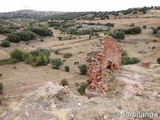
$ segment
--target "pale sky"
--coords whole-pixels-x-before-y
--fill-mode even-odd
[[[0,12],[6,12],[19,10],[28,9],[36,10],[41,11],[61,11],[65,12],[76,11],[109,11],[124,10],[128,8],[138,7],[151,6],[160,6],[160,0],[0,0]]]

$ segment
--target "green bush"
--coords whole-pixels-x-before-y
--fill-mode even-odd
[[[135,11],[134,10],[133,14],[137,14],[139,12]]]
[[[39,51],[38,56],[33,56],[32,66],[33,65],[34,66],[38,66],[47,65],[47,64],[49,61],[49,56],[48,56],[42,52],[40,52]]]
[[[154,46],[153,45],[152,50],[157,48]]]
[[[59,35],[58,40],[61,41],[62,39],[61,35],[60,37]]]
[[[128,26],[133,27],[136,25],[133,23],[132,23]]]
[[[113,38],[121,40],[125,39],[125,35],[124,32],[120,31],[116,30],[118,31],[114,31],[114,33],[110,33],[109,36],[113,37]]]
[[[157,63],[160,64],[160,56],[157,60]]]
[[[43,42],[45,40],[42,39],[39,41]]]
[[[27,64],[32,64],[33,59],[33,55],[32,54],[27,52],[27,53],[24,54],[24,62]]]
[[[153,30],[153,34],[157,34],[158,32],[159,31],[155,28],[153,26],[151,29]]]
[[[61,82],[62,86],[68,86],[68,81],[65,79],[64,78]]]
[[[3,34],[10,33],[14,30],[12,30],[7,27],[0,26],[0,34]]]
[[[56,50],[54,52],[56,55],[60,53],[58,52],[60,51]]]
[[[69,66],[65,66],[64,68],[66,72],[69,72],[70,70]]]
[[[32,60],[32,65],[35,66],[47,65],[48,61],[49,63],[49,58],[50,54],[49,50],[41,48],[38,49],[31,52],[31,56],[30,53],[27,58],[29,59],[27,60]]]
[[[114,38],[117,39],[117,37],[115,33],[111,33],[108,35]]]
[[[21,41],[25,41],[32,40],[36,38],[36,36],[33,32],[29,31],[22,31],[20,32],[13,32],[7,36],[7,40],[11,42],[17,43]]]
[[[14,49],[16,50],[11,51],[10,56],[10,58],[16,61],[23,61],[24,59],[25,52],[24,52],[20,50]]]
[[[29,29],[31,31],[41,36],[52,36],[53,34],[53,33],[50,29],[46,28],[33,27]]]
[[[78,89],[77,91],[82,95],[85,95],[85,89],[87,88],[88,84],[86,83],[82,83]]]
[[[116,39],[121,39],[122,41],[125,37],[125,36],[124,32],[116,32],[115,35],[116,35]]]
[[[0,94],[3,94],[3,85],[4,84],[0,83]]]
[[[36,66],[47,65],[48,61],[49,63],[49,58],[50,52],[49,54],[48,50],[44,49],[40,49],[30,52],[32,53],[24,52],[20,50],[14,49],[16,50],[13,50],[10,54],[10,58],[17,62],[19,61],[23,61],[28,64],[33,64],[31,65]]]
[[[10,47],[10,42],[7,40],[3,40],[1,44],[2,47]]]
[[[131,34],[132,35],[141,33],[142,30],[141,27],[135,26],[137,27],[130,28],[126,30],[125,29],[125,34]]]
[[[126,50],[124,50],[122,54],[122,56],[128,56],[128,54]]]
[[[106,23],[105,26],[114,27],[114,23]]]
[[[143,25],[142,28],[145,29],[148,27],[145,25]]]
[[[40,48],[39,49],[32,51],[31,52],[32,55],[35,56],[39,56],[37,55],[41,52],[45,54],[45,55],[49,57],[50,55],[50,51],[46,49]]]
[[[79,65],[78,67],[82,75],[86,75],[87,73],[87,71],[86,64],[81,64],[83,65]]]
[[[158,25],[157,30],[160,30],[160,26],[159,27]]]
[[[140,61],[138,58],[134,57],[131,58],[126,56],[123,56],[122,59],[121,63],[122,65],[135,64],[139,63]]]
[[[59,58],[56,58],[50,61],[50,62],[53,67],[53,68],[58,69],[59,69],[60,66],[63,65],[63,61]]]
[[[63,58],[69,58],[73,55],[71,53],[68,53],[64,54]]]

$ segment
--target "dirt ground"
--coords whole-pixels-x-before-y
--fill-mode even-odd
[[[77,38],[73,40],[65,40],[60,41],[55,37],[62,36],[70,36],[68,35],[61,35],[59,31],[52,28],[54,35],[54,37],[48,37],[44,38],[44,43],[39,40],[43,38],[37,38],[37,40],[30,41],[28,45],[24,42],[16,43],[11,43],[11,46],[8,48],[4,48],[0,47],[0,60],[9,58],[9,54],[12,50],[17,49],[23,50],[26,51],[30,51],[34,50],[38,48],[45,48],[50,50],[54,50],[61,49],[60,52],[64,54],[67,53],[72,53],[73,55],[72,57],[68,58],[63,58],[63,55],[57,55],[52,52],[51,53],[50,57],[51,59],[56,58],[61,58],[62,60],[66,60],[66,61],[60,69],[61,70],[53,70],[50,64],[46,66],[37,67],[33,67],[22,62],[20,63],[10,65],[0,66],[0,72],[2,75],[0,78],[0,83],[2,82],[4,84],[4,88],[6,91],[6,95],[9,94],[8,88],[10,91],[15,89],[20,90],[17,88],[27,87],[29,88],[25,90],[30,90],[29,86],[38,84],[40,85],[48,81],[52,81],[53,82],[58,83],[63,79],[67,79],[67,80],[70,84],[70,89],[76,93],[78,87],[77,87],[76,83],[86,82],[86,76],[78,75],[77,73],[79,72],[78,67],[73,63],[75,62],[79,62],[79,64],[85,64],[86,62],[85,60],[87,52],[89,52],[91,48],[92,43],[97,42],[98,42],[99,38],[93,37],[89,40],[89,36],[88,35],[80,36],[82,38],[79,38],[79,36],[73,36]],[[142,39],[153,40],[155,39],[159,41],[157,42],[138,42],[138,44],[136,44],[120,43],[123,48],[123,49],[127,51],[129,56],[132,57],[137,57],[143,61],[148,61],[152,63],[156,63],[156,59],[160,56],[159,50],[160,52],[160,44],[159,46],[160,39],[150,34],[152,30],[148,27],[159,25],[160,21],[160,19],[156,18],[135,18],[131,19],[120,19],[104,20],[90,21],[86,21],[86,22],[115,23],[115,27],[112,29],[124,28],[128,28],[131,23],[133,23],[136,25],[141,25],[139,26],[147,25],[147,29],[143,30],[141,34],[135,35],[126,35],[126,36],[125,40],[134,39]],[[70,72],[64,72],[64,66],[67,66],[66,65],[70,67]],[[5,39],[6,37],[7,36],[1,35],[0,36],[0,41]],[[144,50],[147,52],[145,54],[141,54],[137,52]],[[157,49],[151,50],[154,45]],[[85,22],[83,21],[76,21],[79,22]],[[16,92],[13,94],[16,95]],[[103,35],[103,33],[100,34]]]

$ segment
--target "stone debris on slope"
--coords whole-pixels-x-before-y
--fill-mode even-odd
[[[90,98],[90,99],[84,96],[80,96],[76,95],[69,90],[68,87],[65,87],[53,84],[51,81],[41,87],[33,93],[27,97],[22,100],[18,106],[15,106],[2,114],[1,117],[4,120],[60,120],[58,119],[65,120],[95,120],[93,119],[102,120],[117,120],[134,119],[140,120],[142,119],[133,117],[127,118],[121,118],[123,117],[116,114],[131,112],[130,113],[141,111],[142,112],[149,113],[153,112],[158,114],[155,115],[160,115],[160,96],[159,91],[152,86],[156,83],[150,84],[151,76],[145,79],[145,75],[148,75],[139,73],[139,69],[141,72],[141,69],[138,65],[130,65],[128,66],[123,66],[122,69],[116,78],[120,81],[118,82],[123,82],[126,84],[121,91],[113,92],[111,97],[101,96],[94,97]],[[144,85],[149,85],[147,86],[153,89],[144,89]],[[153,120],[159,120],[160,116],[155,116]],[[149,69],[143,69],[146,73],[151,71],[147,71]],[[135,77],[129,77],[131,76],[137,76]],[[138,86],[140,83],[141,87]],[[145,80],[147,82],[144,82],[144,78]],[[145,118],[148,119],[150,118]]]

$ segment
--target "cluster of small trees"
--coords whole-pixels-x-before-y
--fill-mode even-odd
[[[114,31],[114,32],[109,34],[109,36],[110,36],[116,39],[121,40],[125,39],[125,33],[123,31],[118,30]]]
[[[20,61],[24,61],[25,63],[30,64],[34,66],[48,65],[46,64],[49,62],[49,58],[50,52],[46,49],[40,49],[30,52],[26,52],[19,50],[16,49],[14,50],[10,53],[10,59],[14,60],[16,62]]]
[[[53,34],[53,33],[50,29],[46,28],[35,27],[31,27],[29,30],[41,36],[52,36]]]
[[[131,34],[132,35],[141,33],[142,30],[141,27],[137,26],[136,27],[130,28],[126,30],[125,29],[125,34]]]
[[[0,34],[12,33],[10,32],[14,31],[6,27],[0,26]]]
[[[114,27],[114,23],[106,23],[105,26]]]
[[[0,45],[3,47],[10,47],[10,42],[7,40],[3,40],[1,44]]]
[[[21,28],[9,22],[3,21],[0,20],[0,34],[7,34],[12,32],[18,29],[19,29]],[[4,25],[5,25],[5,26],[4,27]]]
[[[7,36],[7,40],[11,42],[17,43],[21,41],[27,41],[32,40],[36,38],[36,34],[30,31],[23,31],[19,32],[13,32]]]

